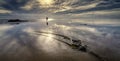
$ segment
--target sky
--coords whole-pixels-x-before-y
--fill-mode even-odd
[[[48,16],[56,18],[61,18],[66,19],[64,18],[75,19],[88,19],[92,18],[99,19],[115,19],[119,20],[120,19],[119,15],[120,17],[120,0],[0,0],[0,18],[4,18],[13,17],[17,16],[17,18],[22,18],[20,17],[29,16],[27,17],[31,18],[31,16],[36,18],[38,17],[40,18],[44,16]]]

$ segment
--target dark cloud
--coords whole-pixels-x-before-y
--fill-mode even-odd
[[[97,7],[87,8],[89,9],[85,9],[79,10],[81,9],[73,10],[64,11],[62,12],[58,12],[58,14],[63,14],[72,13],[77,14],[86,12],[95,11],[108,10],[117,9],[115,8],[120,8],[120,2],[117,0],[113,1],[109,0],[104,1],[98,2],[99,3],[95,6]]]
[[[46,13],[44,12],[51,13],[62,14],[66,14],[70,13],[77,14],[87,12],[94,11],[105,10],[109,10],[113,9],[120,8],[120,1],[118,0],[54,0],[55,2],[53,5],[53,6],[45,8],[39,4],[38,0],[1,0],[0,3],[0,7],[4,8],[5,9],[10,10],[21,13]],[[96,3],[98,4],[94,7],[89,7],[85,9],[78,9],[82,6],[86,7],[87,4],[88,6]],[[29,10],[25,8],[20,8],[25,6],[28,6],[32,9],[29,9]]]
[[[20,7],[25,5],[28,1],[31,1],[29,0],[4,0],[5,4],[1,4],[0,6],[6,9],[11,10],[20,10]]]

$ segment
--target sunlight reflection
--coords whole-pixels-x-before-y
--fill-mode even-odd
[[[29,27],[25,29],[22,30],[25,32],[31,33],[35,31],[31,28]]]
[[[55,27],[64,29],[68,30],[71,29],[69,26],[63,25],[54,24]]]
[[[37,19],[38,22],[46,22],[46,19]],[[53,18],[49,18],[48,21],[54,21],[54,19]]]
[[[76,27],[77,29],[90,31],[92,32],[96,32],[98,31],[94,28],[84,27],[85,26],[81,27]]]
[[[57,41],[53,39],[55,36],[51,34],[44,34],[46,33],[42,34],[43,36],[40,35],[38,38],[38,43],[37,43],[39,47],[40,44],[40,47],[41,45],[40,50],[41,48],[48,53],[56,53],[56,48],[57,50],[58,45]],[[52,32],[52,31],[51,30],[51,32]]]
[[[48,21],[54,21],[54,19],[53,18],[49,18]]]

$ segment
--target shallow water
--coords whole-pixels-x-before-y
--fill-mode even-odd
[[[18,25],[1,25],[0,34],[0,60],[9,61],[34,61],[32,60],[37,61],[41,60],[46,61],[85,61],[101,61],[101,59],[103,59],[107,61],[115,61],[119,60],[120,55],[119,51],[120,51],[119,47],[120,43],[119,41],[120,39],[120,30],[119,32],[120,26],[116,26],[92,25],[79,24],[79,25],[75,23],[74,24],[64,23],[60,23],[50,22],[48,27],[43,23],[45,22],[29,22],[27,23],[20,24]],[[72,42],[68,39],[82,40],[82,44],[88,46],[88,50],[94,53],[95,54],[91,54],[90,52],[84,52],[73,49],[67,44],[66,43],[71,43]],[[100,57],[97,57],[98,55]],[[95,56],[96,54],[97,56]]]

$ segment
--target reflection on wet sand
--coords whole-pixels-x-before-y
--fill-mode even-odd
[[[43,29],[47,27],[42,27],[39,25],[34,25],[36,26],[30,25],[18,25],[20,26],[16,26],[9,29],[5,32],[4,33],[1,37],[0,44],[0,61],[99,61],[99,59],[90,54],[86,53],[76,50],[72,49],[71,47],[64,43],[53,38],[59,38],[57,35],[57,37],[54,35],[47,33],[49,34],[45,33],[41,34],[31,33],[34,32],[35,28],[39,29],[40,32],[40,29]],[[60,39],[58,40],[66,40],[62,38]],[[49,32],[54,33],[53,31],[49,31]],[[27,28],[29,28],[28,31],[27,30],[26,32]],[[45,35],[47,36],[42,36]],[[30,30],[31,29],[31,30],[30,32]]]

